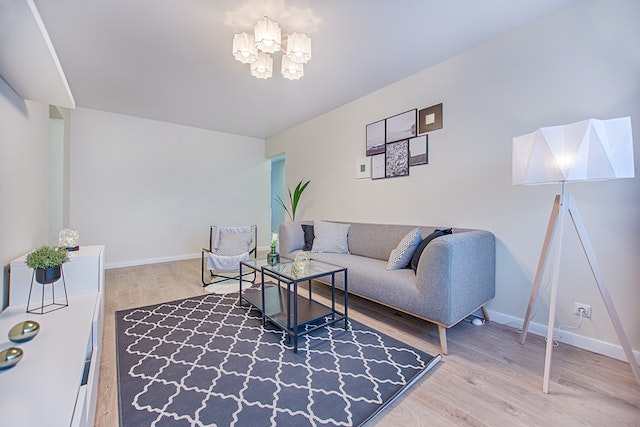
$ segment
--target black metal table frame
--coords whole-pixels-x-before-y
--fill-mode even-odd
[[[288,334],[288,343],[293,337],[294,350],[297,354],[298,344],[298,337],[343,320],[345,325],[345,330],[348,330],[349,325],[348,320],[348,291],[347,268],[335,265],[335,270],[319,273],[314,275],[297,278],[290,277],[267,269],[263,266],[260,267],[261,275],[261,307],[258,307],[250,301],[246,300],[261,311],[264,326],[268,320]],[[270,317],[266,312],[265,283],[265,275],[279,281],[276,286],[281,287],[281,283],[286,283],[287,293],[287,322],[286,327],[277,322],[274,317]],[[314,326],[303,331],[299,331],[300,327],[307,325],[312,321],[298,323],[298,298],[299,296],[324,307],[331,310],[324,317],[331,317],[327,321],[316,324]],[[331,275],[331,306],[330,308],[312,299],[312,280]],[[336,310],[336,296],[335,275],[342,272],[344,275],[344,314]],[[298,283],[306,281],[309,283],[308,288],[308,298],[298,294]],[[257,267],[244,262],[240,262],[240,276],[242,277],[242,268],[244,266],[257,271]],[[240,281],[239,303],[242,304],[243,295],[242,290],[242,278]],[[291,321],[291,295],[295,296],[293,303],[293,325]],[[293,293],[290,291],[293,284]]]

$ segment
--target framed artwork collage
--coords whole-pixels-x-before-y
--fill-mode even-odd
[[[405,176],[409,175],[410,167],[428,164],[428,136],[427,132],[442,128],[442,103],[422,110],[413,109],[379,121],[366,125],[366,158],[356,160],[356,178],[365,178],[378,179]]]

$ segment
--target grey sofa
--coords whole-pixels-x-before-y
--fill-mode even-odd
[[[446,329],[453,326],[478,309],[482,309],[484,316],[488,320],[485,304],[495,296],[495,236],[489,231],[453,228],[453,233],[436,238],[427,245],[421,256],[415,272],[409,268],[387,271],[386,267],[389,256],[406,234],[417,226],[351,223],[348,235],[348,247],[350,254],[324,253],[309,252],[310,258],[347,267],[349,292],[437,324],[442,354],[447,354]],[[280,256],[293,259],[296,253],[304,248],[304,234],[301,224],[313,224],[312,221],[282,223],[279,228]],[[435,227],[420,226],[423,238],[434,231]],[[337,287],[344,288],[342,275],[336,277]]]

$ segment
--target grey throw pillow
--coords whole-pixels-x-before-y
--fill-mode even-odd
[[[391,252],[386,269],[391,270],[402,269],[408,267],[411,258],[417,247],[421,243],[422,238],[420,229],[416,227],[407,234],[399,243],[395,249]]]
[[[234,232],[229,232],[221,230],[218,237],[218,246],[215,252],[217,255],[228,256],[236,256],[250,251],[252,240],[252,233]]]
[[[336,253],[349,254],[348,245],[348,232],[351,225],[321,221],[314,221],[314,240],[311,252],[320,253],[324,252],[329,253]]]

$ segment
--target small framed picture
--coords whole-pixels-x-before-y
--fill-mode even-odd
[[[419,122],[418,130],[420,134],[439,129],[443,128],[443,119],[442,114],[443,104],[442,103],[420,110],[418,114],[418,124]]]
[[[371,157],[371,178],[375,180],[376,179],[380,179],[385,178],[385,153],[381,153],[383,154],[378,154]]]
[[[409,142],[409,151],[410,155],[409,160],[409,166],[413,166],[425,164],[428,164],[428,134],[424,134],[410,139]]]
[[[417,135],[416,114],[417,109],[411,110],[386,119],[386,136],[385,141],[388,143],[405,139],[416,136]]]
[[[366,126],[366,155],[369,156],[384,153],[385,149],[385,120],[381,120],[370,124]]]
[[[371,157],[365,157],[363,158],[356,159],[355,168],[355,178],[358,179],[366,178],[370,178],[371,174],[370,167],[371,161]]]
[[[385,177],[396,177],[409,175],[409,140],[396,141],[398,142],[389,143],[386,145],[385,162]]]

